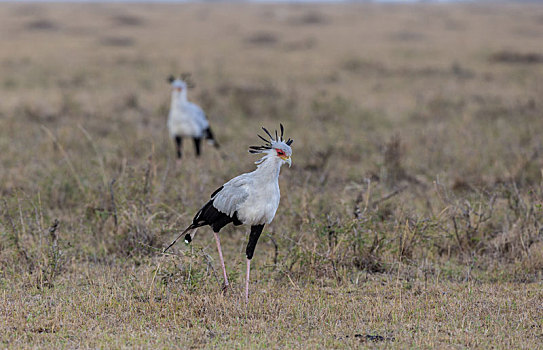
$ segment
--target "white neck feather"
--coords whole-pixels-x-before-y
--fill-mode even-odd
[[[174,91],[172,92],[171,105],[171,107],[174,107],[180,104],[182,105],[187,103],[187,94],[186,90],[184,90],[180,92],[181,93]]]
[[[280,169],[283,163],[282,160],[270,154],[268,154],[257,162],[257,169],[253,173],[256,177],[262,178],[268,181],[278,180]]]

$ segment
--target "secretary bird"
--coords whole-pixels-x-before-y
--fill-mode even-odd
[[[168,78],[168,82],[172,85],[172,91],[171,104],[168,119],[168,128],[171,138],[175,140],[177,160],[182,159],[182,137],[189,137],[193,138],[196,156],[200,156],[200,149],[202,137],[206,139],[218,149],[219,145],[216,141],[210,127],[203,110],[197,105],[187,100],[187,88],[190,87],[183,79],[187,80],[190,77],[186,74],[176,79],[173,75]]]
[[[266,128],[262,128],[270,138],[270,141],[258,135],[266,144],[259,146],[250,146],[249,152],[255,154],[265,154],[257,163],[257,169],[251,172],[240,175],[232,179],[219,188],[211,195],[211,199],[197,212],[192,222],[164,251],[165,252],[176,243],[179,238],[185,235],[185,241],[188,245],[192,240],[191,232],[200,227],[208,225],[213,229],[224,277],[223,291],[227,290],[229,285],[218,233],[225,226],[230,223],[236,226],[244,224],[252,226],[246,250],[247,265],[245,289],[245,301],[248,302],[248,296],[250,269],[250,264],[257,243],[265,224],[271,223],[274,217],[280,201],[280,191],[278,181],[281,166],[285,163],[291,164],[291,158],[292,150],[290,146],[294,140],[283,141],[284,127],[280,124],[281,134],[279,138],[275,130],[275,140]]]

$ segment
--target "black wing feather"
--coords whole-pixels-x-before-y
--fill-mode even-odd
[[[233,222],[235,226],[242,224],[237,216],[237,212],[231,217],[215,208],[213,204],[213,199],[201,208],[195,216],[192,223],[190,227],[195,228],[208,225],[212,227],[215,232],[218,232],[226,225]]]
[[[222,186],[216,190],[212,193],[210,197],[213,198],[222,190],[224,186]]]

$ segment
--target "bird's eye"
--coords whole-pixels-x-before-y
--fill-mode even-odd
[[[284,151],[280,150],[281,149],[276,149],[277,155],[279,156],[283,156],[285,155]]]

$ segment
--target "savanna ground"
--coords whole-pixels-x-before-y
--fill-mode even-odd
[[[542,179],[543,157],[543,5],[472,4],[422,5],[256,5],[242,4],[124,5],[8,4],[0,4],[0,340],[3,347],[91,347],[346,348],[357,346],[404,348],[537,348],[543,342],[543,194]],[[248,145],[258,144],[259,127],[277,128],[280,121],[286,126],[286,136],[293,138],[293,168],[283,168],[280,180],[282,200],[274,222],[265,228],[254,257],[250,303],[241,302],[247,228],[223,229],[223,249],[233,288],[224,297],[220,292],[220,268],[211,230],[201,228],[192,247],[179,244],[166,256],[160,250],[175,237],[214,190],[231,177],[254,168],[256,157],[247,154]],[[196,160],[188,141],[182,166],[176,166],[165,126],[170,94],[166,76],[190,71],[196,86],[188,96],[206,109],[222,149],[204,148],[203,158]]]

